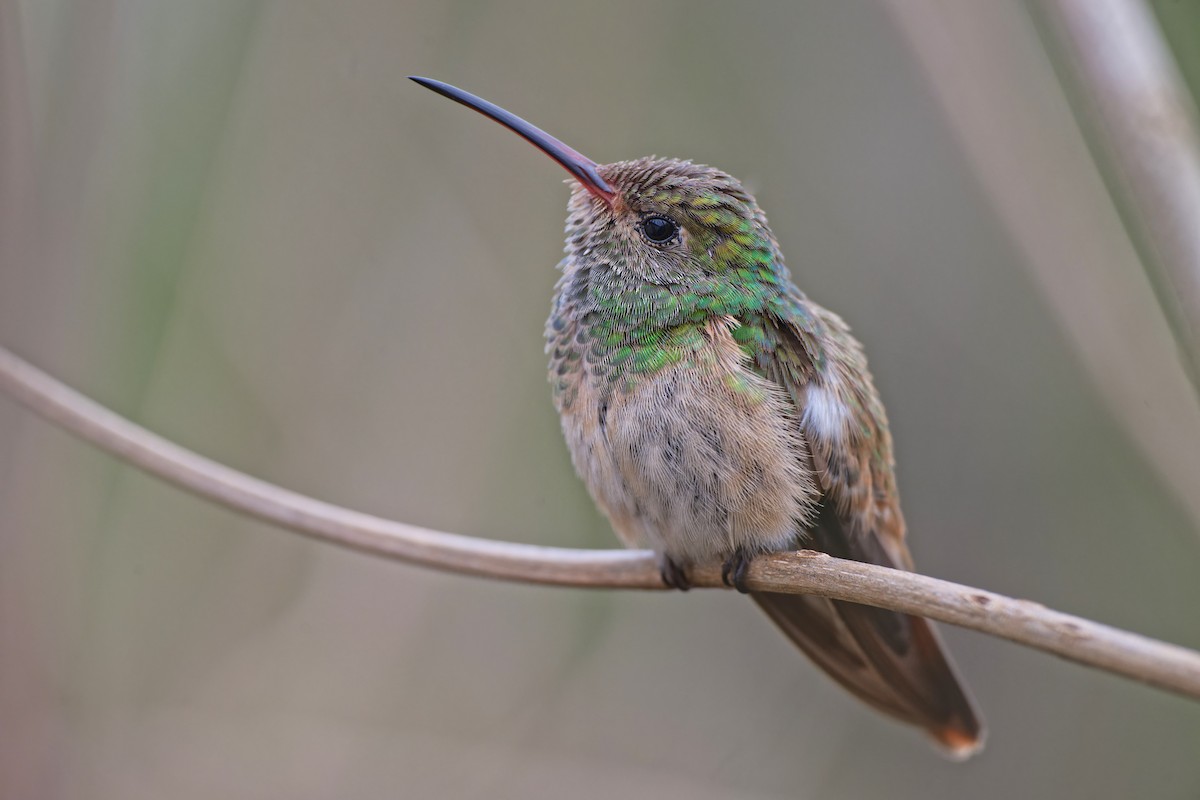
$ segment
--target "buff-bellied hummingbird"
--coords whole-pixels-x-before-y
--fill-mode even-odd
[[[567,215],[565,253],[546,328],[550,384],[574,467],[625,546],[655,550],[666,585],[686,590],[690,565],[720,560],[727,583],[743,591],[747,564],[758,554],[808,547],[843,558],[911,570],[886,417],[860,344],[840,317],[811,301],[795,286],[764,214],[741,182],[716,169],[682,160],[645,158],[600,165],[504,109],[442,82],[413,76],[414,81],[510,127],[565,168],[574,177]],[[848,690],[881,712],[924,729],[948,754],[963,758],[981,749],[983,725],[932,625],[922,618],[853,603],[803,595],[749,593],[762,609],[815,663]]]

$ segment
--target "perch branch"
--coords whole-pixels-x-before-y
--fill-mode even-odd
[[[35,413],[119,458],[199,496],[307,536],[374,555],[449,571],[520,582],[596,588],[663,589],[653,555],[644,551],[593,551],[492,541],[420,528],[341,508],[287,490],[236,471],[183,448],[136,425],[83,396],[0,347],[0,388]],[[760,557],[750,567],[747,585],[757,591],[813,594],[918,615],[993,635],[1200,700],[1200,653],[1045,608],[1041,605],[909,572],[840,559],[808,550]],[[697,567],[692,578],[699,587],[721,587],[718,566]]]

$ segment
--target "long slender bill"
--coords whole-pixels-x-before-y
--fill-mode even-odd
[[[560,164],[587,189],[607,203],[611,203],[614,192],[598,173],[596,163],[542,130],[499,106],[444,82],[417,76],[409,76],[411,80],[429,89],[464,105],[507,127],[533,144]]]

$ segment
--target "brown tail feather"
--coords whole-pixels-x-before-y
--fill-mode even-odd
[[[850,603],[800,595],[752,594],[753,599],[806,654],[841,685],[878,710],[904,722],[921,727],[953,758],[966,758],[983,748],[984,730],[973,704],[962,686],[932,626],[924,619]]]

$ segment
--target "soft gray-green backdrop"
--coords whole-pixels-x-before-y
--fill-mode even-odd
[[[1020,4],[616,2],[583,5],[372,0],[0,0],[0,342],[145,425],[221,461],[319,498],[419,524],[483,536],[593,548],[615,544],[572,472],[544,382],[541,331],[561,246],[565,174],[518,138],[403,79],[412,72],[448,80],[513,109],[601,162],[654,153],[711,162],[747,180],[769,214],[800,286],[845,316],[866,344],[892,419],[913,545],[921,570],[1200,647],[1200,414],[1175,365],[1160,316],[1073,111],[1042,21]],[[312,543],[206,505],[97,454],[0,398],[0,797],[57,799],[418,797],[1193,798],[1200,794],[1200,705],[970,633],[945,632],[991,723],[989,749],[965,766],[943,762],[915,735],[866,711],[815,671],[743,599],[715,591],[676,595],[575,591],[498,584],[385,563]],[[1163,0],[1161,17],[1194,80],[1200,5]]]

